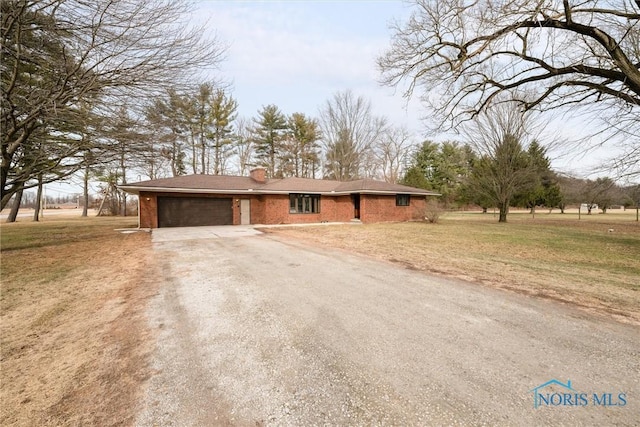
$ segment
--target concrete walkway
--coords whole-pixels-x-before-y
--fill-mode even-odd
[[[175,241],[207,239],[226,238],[253,236],[263,234],[251,225],[244,226],[210,226],[188,227],[175,227],[152,229],[152,243]]]
[[[152,229],[152,241],[155,243],[173,241],[203,239],[253,236],[263,234],[259,230],[265,228],[293,227],[316,226],[345,225],[358,225],[362,223],[356,220],[352,222],[332,222],[320,223],[298,224],[285,224],[265,225],[261,224],[249,225],[198,226],[196,227],[173,227]]]

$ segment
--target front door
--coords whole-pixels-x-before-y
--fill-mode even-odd
[[[240,224],[243,225],[247,225],[251,224],[250,203],[250,199],[241,199],[240,202]]]
[[[352,194],[352,198],[354,206],[354,218],[356,219],[360,219],[360,194]]]

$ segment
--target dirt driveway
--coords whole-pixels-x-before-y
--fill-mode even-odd
[[[342,251],[306,247],[303,243],[250,232],[228,236],[208,235],[204,228],[192,233],[154,231],[154,250],[163,268],[164,281],[149,308],[151,326],[157,333],[157,348],[137,425],[582,425],[637,425],[640,408],[640,333],[637,327],[588,316],[561,304],[431,276]],[[543,398],[535,409],[533,388],[555,379],[558,383],[539,390]]]

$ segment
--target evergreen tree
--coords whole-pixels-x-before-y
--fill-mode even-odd
[[[174,90],[169,90],[164,98],[157,98],[145,109],[145,117],[147,124],[147,128],[153,130],[152,141],[159,155],[154,159],[149,160],[157,162],[162,159],[168,160],[170,170],[172,177],[186,174],[186,156],[184,149],[187,143],[187,135],[188,129],[184,112],[186,99]],[[154,179],[150,174],[149,178]]]
[[[315,119],[307,118],[303,113],[294,113],[288,118],[287,123],[288,131],[283,146],[284,150],[281,171],[282,175],[311,178],[315,177],[315,171],[319,165],[319,148],[318,141],[320,138],[320,132],[318,123]]]
[[[546,154],[546,149],[534,140],[528,146],[527,153],[532,171],[529,188],[520,192],[514,196],[514,205],[526,207],[530,209],[533,213],[536,206],[544,206],[551,209],[558,206],[561,202],[558,180],[550,165],[550,161]]]
[[[222,89],[216,90],[211,99],[211,128],[209,136],[212,141],[213,155],[213,174],[218,175],[224,173],[226,161],[230,154],[229,148],[234,139],[232,139],[233,129],[232,123],[236,117],[236,111],[238,106],[237,101],[230,96]]]
[[[466,199],[461,187],[471,173],[471,166],[475,155],[470,147],[466,145],[461,145],[455,142],[446,142],[439,144],[426,140],[414,153],[411,165],[407,170],[402,181],[403,184],[431,190],[441,193],[444,204],[459,202],[465,203]]]
[[[254,119],[253,139],[255,144],[256,157],[260,164],[266,168],[268,177],[276,177],[277,162],[282,151],[282,140],[287,128],[287,123],[286,118],[276,105],[268,105],[258,112],[258,117]]]

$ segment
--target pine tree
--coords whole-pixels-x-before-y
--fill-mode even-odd
[[[282,150],[282,140],[287,128],[287,123],[286,118],[276,105],[268,105],[258,112],[258,117],[254,119],[255,126],[253,130],[253,138],[255,145],[256,157],[260,164],[266,168],[268,177],[276,177],[276,169],[278,160]]]
[[[284,175],[312,178],[315,176],[315,171],[319,164],[318,141],[320,137],[318,122],[314,119],[307,118],[303,113],[294,113],[288,118],[287,123],[288,131],[284,142],[283,163],[282,171]]]
[[[230,96],[229,97],[223,89],[216,90],[211,99],[211,129],[208,137],[212,140],[213,156],[213,174],[218,175],[225,172],[226,159],[229,157],[230,153],[228,148],[233,141],[231,137],[233,130],[232,122],[236,119],[236,112],[238,105],[236,100]]]

